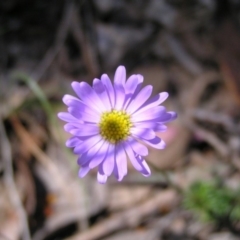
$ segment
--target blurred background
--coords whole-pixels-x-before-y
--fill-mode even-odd
[[[0,2],[0,240],[63,240],[92,240],[96,239],[113,240],[162,240],[236,240],[240,238],[240,1],[236,0],[198,0],[194,1],[176,0],[46,0],[9,0]],[[178,113],[178,119],[168,125],[168,131],[160,135],[167,143],[167,149],[159,151],[151,149],[147,161],[151,165],[152,175],[148,178],[144,178],[129,165],[129,175],[119,184],[113,177],[104,185],[97,184],[95,170],[82,180],[78,178],[77,158],[64,144],[69,135],[62,130],[63,123],[55,117],[58,111],[67,111],[61,100],[64,94],[74,94],[70,86],[73,80],[90,82],[105,73],[112,77],[118,64],[126,66],[127,74],[144,74],[145,85],[150,84],[154,86],[154,94],[163,91],[170,92],[170,97],[164,104],[167,109]]]

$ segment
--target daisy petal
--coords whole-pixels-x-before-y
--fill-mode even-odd
[[[129,136],[128,141],[130,144],[134,152],[139,155],[143,156],[147,156],[148,154],[148,148],[134,139],[130,137]]]
[[[86,112],[83,112],[81,118],[81,120],[87,123],[98,123],[100,120],[100,115],[99,115],[96,117]]]
[[[114,109],[117,110],[121,110],[123,107],[125,99],[125,94],[123,86],[119,85],[116,85],[115,88],[115,96],[116,96]]]
[[[107,155],[107,157],[104,161],[102,167],[103,167],[103,171],[105,175],[109,176],[111,175],[114,168],[115,151],[115,146],[111,144],[110,143]]]
[[[131,114],[133,113],[145,103],[150,96],[152,92],[153,87],[149,85],[145,87],[144,87],[132,101],[129,105],[126,110]]]
[[[97,93],[99,97],[102,101],[105,106],[107,111],[110,111],[111,109],[111,104],[108,94],[104,85],[99,79],[94,79],[93,83],[93,87],[96,92]]]
[[[87,113],[93,116],[94,117],[98,117],[99,115],[99,113],[95,110],[92,108],[91,108],[79,100],[71,99],[69,99],[65,101],[67,105],[68,106],[73,108],[77,111],[81,112],[82,113]]]
[[[76,92],[78,95],[82,100],[85,104],[92,107],[99,112],[106,110],[104,105],[102,103],[95,91],[91,88],[89,84],[85,82],[79,82],[81,83],[75,82],[73,82],[72,85],[73,89],[77,91]],[[94,104],[91,103],[95,102],[94,103]]]
[[[122,144],[120,144],[116,146],[116,152],[115,159],[117,174],[116,173],[118,181],[121,181],[126,174],[127,176],[127,160],[126,155],[122,146]]]
[[[134,122],[140,122],[152,120],[156,119],[160,119],[166,112],[166,111],[165,107],[161,106],[158,106],[140,113],[137,112],[132,115],[131,120]]]
[[[86,140],[81,143],[82,144],[74,148],[74,153],[77,154],[81,154],[86,152],[91,148],[97,144],[101,139],[102,141],[102,137],[100,135],[97,135],[90,137]]]
[[[160,123],[158,123],[156,127],[155,126],[154,131],[159,132],[163,132],[167,130],[167,126],[164,125]]]
[[[107,156],[107,154],[109,147],[109,143],[106,141],[105,141],[94,158],[90,161],[89,166],[92,169],[99,165],[104,161]]]
[[[158,125],[159,124],[154,121],[150,121],[148,122],[140,122],[134,123],[134,126],[138,128],[142,128],[155,129]]]
[[[125,85],[126,77],[126,70],[124,66],[119,66],[116,70],[114,78],[114,84],[115,86],[119,86],[119,85],[123,86]]]
[[[62,120],[68,122],[82,122],[80,121],[74,117],[69,113],[64,112],[60,112],[59,114],[58,112],[58,117]]]
[[[101,174],[99,171],[97,174],[97,179],[100,184],[105,184],[107,180],[108,176],[104,174]]]
[[[101,80],[105,87],[107,91],[109,99],[111,103],[112,109],[115,105],[115,94],[113,86],[107,74],[103,74],[101,77]]]
[[[126,82],[125,87],[125,93],[128,94],[133,94],[135,91],[139,83],[143,83],[138,81],[138,76],[136,75],[131,75]]]
[[[141,141],[142,141],[148,145],[154,148],[159,149],[164,149],[166,146],[165,142],[161,139],[159,137],[155,137],[154,139],[149,140],[141,139]]]
[[[86,176],[90,169],[88,166],[84,166],[86,167],[81,167],[78,174],[80,178],[82,178]]]
[[[148,165],[144,159],[140,156],[137,156],[137,160],[138,160],[142,167],[142,170],[139,172],[141,172],[143,176],[148,177],[151,175],[151,171]]]
[[[81,143],[81,140],[79,138],[75,137],[72,137],[66,141],[66,146],[69,147],[74,147]]]
[[[124,107],[123,106],[125,99],[125,92],[124,88],[126,79],[126,71],[125,67],[121,66],[119,66],[116,71],[115,73],[114,80],[115,98],[115,104],[114,109],[116,110],[120,110]]]
[[[164,121],[164,123],[169,122],[175,120],[177,117],[177,113],[175,112],[168,112],[166,113],[167,117],[166,115],[165,119],[161,119],[163,123]]]
[[[69,113],[71,113],[76,119],[84,121],[89,122],[95,123],[99,121],[100,117],[99,115],[97,116],[95,116],[86,112],[83,112],[79,109],[73,107],[69,107],[68,109]]]
[[[99,127],[96,125],[86,125],[87,124],[78,127],[81,129],[74,129],[70,130],[70,132],[72,135],[79,136],[89,136],[99,134]]]
[[[144,77],[140,74],[137,74],[138,82],[137,88],[135,90],[132,97],[135,98],[135,97],[138,93],[140,90],[141,89]]]
[[[64,125],[64,129],[66,132],[70,132],[72,130],[77,128],[73,125],[74,124],[68,123]]]
[[[143,169],[141,165],[136,158],[132,149],[129,143],[128,142],[124,142],[123,145],[124,149],[128,156],[134,168],[138,171],[142,171],[142,169]]]
[[[137,110],[137,113],[140,113],[145,111],[149,109],[157,106],[166,100],[168,96],[169,96],[167,92],[163,92],[161,93],[160,93],[147,101],[142,105],[140,109]]]
[[[88,165],[90,161],[94,158],[102,146],[104,142],[104,140],[100,140],[96,145],[95,143],[95,146],[89,149],[90,150],[81,155],[78,159],[78,164],[82,166],[87,165]]]
[[[155,134],[153,130],[149,129],[146,129],[142,128],[144,129],[138,128],[131,128],[130,132],[135,136],[139,137],[137,138],[142,138],[148,140],[155,138],[156,135]]]
[[[65,95],[64,95],[63,99],[62,99],[65,105],[66,104],[67,106],[71,106],[68,104],[72,101],[76,101],[79,102],[81,101],[77,98],[73,96],[67,94]]]
[[[175,116],[173,112],[173,114],[170,112],[165,112],[158,117],[160,118],[157,118],[157,121],[163,123],[169,122],[175,119],[176,118],[176,114]]]
[[[80,112],[80,110],[79,112],[76,108],[70,107],[69,106],[68,110],[71,115],[75,117],[75,118],[80,120],[82,116]]]
[[[132,75],[128,80],[125,86],[125,92],[126,94],[125,101],[123,109],[126,109],[131,102],[133,100],[140,90],[143,82],[143,78],[142,76],[138,74],[139,75]]]

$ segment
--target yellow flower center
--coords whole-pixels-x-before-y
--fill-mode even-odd
[[[102,114],[101,119],[99,125],[100,129],[100,133],[104,139],[114,144],[123,140],[125,140],[130,133],[130,129],[132,125],[131,121],[130,120],[130,116],[124,112],[122,111],[118,111],[114,110],[110,112],[106,112]]]

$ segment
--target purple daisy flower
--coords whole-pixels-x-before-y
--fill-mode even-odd
[[[74,97],[70,95],[65,95],[62,100],[68,107],[68,113],[62,112],[58,114],[59,118],[67,122],[64,129],[74,135],[66,142],[66,146],[73,148],[73,152],[78,155],[78,163],[81,167],[79,171],[79,177],[83,177],[93,168],[98,167],[98,171],[97,178],[99,183],[105,183],[108,177],[113,173],[119,182],[127,173],[127,159],[129,159],[136,170],[142,173],[143,176],[149,176],[151,172],[149,167],[144,159],[148,154],[148,149],[145,144],[157,149],[164,149],[165,145],[164,141],[157,136],[156,132],[165,132],[167,128],[164,124],[175,119],[178,115],[174,112],[167,112],[165,107],[159,105],[168,98],[168,93],[164,92],[150,98],[153,87],[149,85],[141,88],[143,81],[143,76],[139,75],[132,75],[126,80],[126,71],[124,66],[119,66],[116,71],[113,84],[111,82],[107,74],[103,74],[100,79],[94,78],[92,88],[87,82],[73,82],[72,87],[79,98]]]

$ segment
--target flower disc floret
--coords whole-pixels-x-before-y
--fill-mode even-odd
[[[100,129],[100,133],[104,139],[114,144],[127,139],[127,138],[130,134],[130,129],[132,125],[130,118],[130,116],[123,111],[118,111],[114,110],[112,111],[103,113],[99,124]]]

